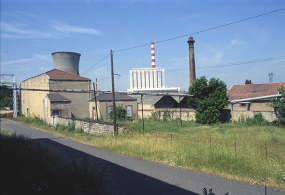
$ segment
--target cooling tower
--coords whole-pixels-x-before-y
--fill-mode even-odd
[[[52,55],[54,64],[54,68],[59,70],[77,75],[79,75],[79,62],[81,54],[80,53],[72,52],[55,52],[50,55]]]

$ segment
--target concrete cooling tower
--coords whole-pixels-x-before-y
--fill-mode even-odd
[[[50,55],[52,55],[54,64],[54,68],[59,70],[77,75],[79,75],[79,62],[81,54],[80,53],[72,52],[55,52]]]

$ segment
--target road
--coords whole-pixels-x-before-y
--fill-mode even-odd
[[[34,129],[6,119],[1,118],[1,127],[2,127],[10,132],[15,132],[31,138],[50,148],[66,158],[79,161],[83,159],[88,160],[88,162],[95,161],[98,167],[105,169],[104,185],[109,189],[111,194],[123,195],[128,194],[137,194],[141,195],[150,194],[162,194],[164,195],[183,194],[193,195],[202,194],[202,188],[212,189],[216,195],[223,195],[227,192],[231,195],[260,195],[265,194],[265,186],[251,185],[244,183],[230,180],[220,177],[203,173],[190,171],[142,160],[119,154],[107,151],[101,150],[97,148],[79,143],[68,139],[44,132]],[[272,188],[266,188],[267,195],[278,195],[285,194]]]

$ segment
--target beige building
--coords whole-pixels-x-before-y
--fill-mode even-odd
[[[61,59],[60,64],[56,66],[57,63],[54,58],[55,69],[46,72],[22,81],[20,85],[21,91],[20,95],[21,97],[21,111],[25,116],[32,115],[36,115],[48,123],[53,124],[53,119],[55,115],[68,118],[78,118],[83,119],[88,117],[89,111],[89,93],[78,93],[81,92],[90,90],[90,86],[91,80],[87,78],[78,75],[78,64],[75,65],[77,68],[75,72],[70,71],[69,67],[74,65],[67,61],[65,65],[66,58],[75,54],[80,57],[80,54],[71,52],[59,52],[51,54],[57,54],[57,59],[59,54],[64,56],[64,60]]]
[[[111,112],[113,108],[112,95],[111,93],[98,93],[96,97],[97,111],[98,115],[98,119],[103,119],[103,121],[107,121],[109,113]],[[134,98],[127,95],[116,93],[115,94],[115,100],[116,106],[122,106],[126,111],[127,117],[136,117],[137,115],[137,99]],[[89,117],[93,119],[96,119],[97,115],[96,113],[95,98],[91,98],[89,102]]]
[[[234,85],[231,87],[228,93],[230,103],[228,108],[231,110],[231,121],[237,121],[242,119],[250,118],[259,113],[261,113],[266,120],[271,122],[279,118],[279,113],[275,111],[272,107],[269,106],[270,101],[276,98],[280,98],[283,96],[278,92],[278,88],[285,87],[285,82],[278,83],[274,83],[256,84]]]

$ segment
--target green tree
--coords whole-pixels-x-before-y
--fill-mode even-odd
[[[115,110],[116,108],[116,119],[125,119],[126,117],[126,113],[127,113],[125,109],[120,105],[121,106],[116,106]],[[109,114],[109,118],[112,119],[113,119],[113,112],[112,110]]]
[[[285,90],[283,86],[279,88],[278,91],[281,95],[282,93],[282,98],[279,98],[272,100],[270,104],[268,105],[274,108],[275,109],[280,112],[281,116],[282,114],[284,118],[285,114]]]
[[[0,107],[13,107],[13,90],[7,86],[5,85],[1,85],[0,88]]]
[[[247,80],[246,78],[245,84],[254,84],[250,81],[252,80]]]
[[[188,95],[189,94],[194,96],[190,97],[188,101],[189,106],[196,110],[196,122],[204,124],[211,124],[221,121],[223,108],[228,105],[228,98],[226,84],[222,81],[216,78],[211,78],[209,83],[205,76],[204,76],[195,80],[192,86],[189,87]]]

